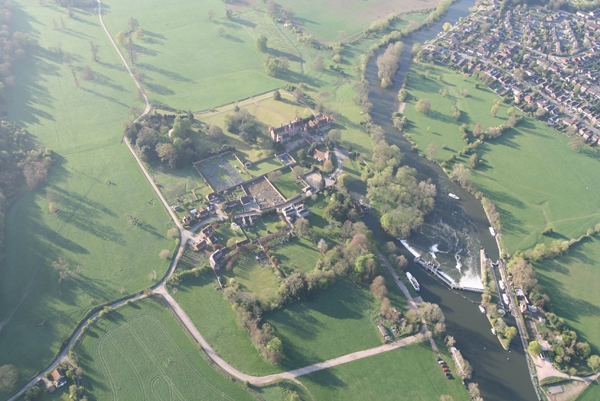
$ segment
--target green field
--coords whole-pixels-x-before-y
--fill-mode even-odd
[[[64,8],[45,6],[34,0],[22,0],[14,10],[14,29],[29,33],[39,40],[40,47],[14,69],[18,85],[5,89],[9,120],[25,126],[42,146],[52,148],[60,158],[51,171],[47,186],[26,194],[11,208],[6,218],[5,256],[0,274],[0,321],[8,320],[0,333],[0,365],[11,363],[20,369],[20,384],[24,384],[35,372],[49,363],[63,341],[92,307],[144,289],[153,284],[150,276],[162,277],[169,263],[157,256],[162,249],[174,250],[174,242],[164,236],[173,223],[124,144],[120,143],[122,135],[121,122],[127,119],[128,108],[135,100],[134,86],[99,25],[96,15],[75,10],[76,19],[68,19]],[[96,81],[79,80],[80,87],[76,86],[69,68],[59,54],[47,49],[58,44],[73,55],[73,67],[78,75],[85,64],[91,64],[96,76]],[[60,257],[70,265],[71,277],[58,284],[58,274],[50,265]],[[100,64],[90,61],[90,39],[100,44]],[[65,21],[66,29],[50,29],[60,15]],[[52,216],[48,212],[49,198],[61,210]],[[139,224],[133,227],[131,217],[138,217]]]
[[[479,150],[483,165],[474,171],[473,178],[476,187],[494,202],[500,214],[503,229],[502,244],[509,253],[555,239],[579,237],[600,220],[600,210],[597,200],[600,193],[600,176],[584,173],[597,170],[600,165],[597,154],[588,148],[579,153],[572,152],[567,146],[568,138],[528,117],[517,127],[504,133],[500,138],[486,142]],[[502,105],[496,119],[492,117],[490,111],[495,95],[487,89],[475,89],[471,77],[463,81],[463,76],[445,68],[414,64],[408,87],[410,99],[404,112],[409,121],[408,132],[423,152],[432,141],[436,142],[438,149],[438,160],[447,159],[452,153],[441,148],[445,143],[454,153],[465,147],[458,133],[458,125],[465,121],[472,130],[477,122],[482,123],[482,130],[491,125],[496,126],[506,121],[506,106]],[[415,98],[430,98],[432,111],[427,117],[415,111]],[[451,115],[451,101],[456,101],[463,115],[460,122],[456,122]],[[543,237],[540,232],[547,227],[552,227],[555,234],[551,237]],[[425,69],[431,69],[431,77],[424,79],[418,76]],[[468,88],[470,95],[466,99],[457,94],[464,88]],[[438,92],[440,88],[448,88],[448,95],[445,100]],[[443,83],[437,82],[437,75],[443,75]]]
[[[310,374],[299,378],[316,400],[354,400],[358,401],[367,400],[412,400],[430,401],[439,400],[441,395],[451,395],[454,401],[465,401],[470,399],[466,389],[462,385],[460,379],[446,380],[439,365],[435,359],[436,355],[431,349],[428,342],[417,345],[413,345]],[[454,374],[456,370],[450,357],[443,356]]]
[[[272,183],[278,190],[286,199],[291,199],[297,196],[302,192],[303,184],[297,185],[295,180],[293,179],[292,174],[290,169],[283,169],[282,171],[283,173],[281,177]]]
[[[304,1],[301,6],[295,0],[282,0],[278,2],[284,7],[291,8],[300,26],[320,39],[329,42],[338,42],[340,36],[339,31],[343,31],[342,38],[343,39],[360,32],[369,25],[372,21],[385,18],[391,13],[396,14],[412,10],[435,7],[437,3],[425,0],[414,0],[403,2],[388,0],[379,1],[375,4],[359,0],[332,0],[328,1],[310,0]]]
[[[136,18],[144,32],[144,36],[137,44],[139,56],[135,67],[146,74],[144,85],[153,103],[164,104],[179,109],[201,110],[248,97],[280,86],[279,80],[265,75],[262,71],[262,54],[256,48],[255,39],[247,34],[248,25],[255,25],[243,18],[230,21],[225,19],[225,6],[220,0],[210,0],[192,3],[179,1],[169,3],[168,8],[161,0],[139,1],[116,1],[110,0],[106,2],[104,21],[113,37],[120,31],[125,31],[130,17]],[[211,8],[216,14],[212,22],[208,22],[207,15]],[[220,27],[226,31],[225,35],[219,36],[217,31]]]
[[[255,224],[252,226],[244,228],[244,231],[246,235],[251,241],[262,238],[270,234],[275,233],[281,230],[286,228],[285,223],[281,219],[278,214],[273,214],[271,215],[265,216],[255,221]]]
[[[382,341],[376,326],[370,315],[370,309],[375,307],[375,300],[369,291],[345,280],[340,280],[325,291],[317,294],[314,300],[294,303],[268,315],[263,320],[271,324],[275,329],[275,335],[280,338],[283,343],[285,358],[282,364],[285,370],[298,368],[357,351],[381,345]]]
[[[315,268],[317,260],[319,260],[322,256],[314,244],[304,238],[294,237],[289,243],[279,246],[272,251],[272,256],[278,259],[280,269],[287,275],[293,274],[296,271],[307,273]]]
[[[268,299],[274,296],[280,285],[280,280],[275,274],[274,269],[270,263],[266,267],[261,267],[250,252],[238,259],[233,266],[232,270],[223,272],[224,278],[234,278],[236,282],[240,284],[243,289],[252,293],[259,297]]]
[[[281,371],[278,367],[267,363],[253,345],[248,334],[236,322],[237,317],[230,304],[224,297],[222,292],[215,289],[213,272],[209,272],[199,278],[185,281],[179,288],[178,292],[172,295],[190,317],[202,335],[215,351],[220,356],[237,369],[247,374],[258,375],[265,375]]]
[[[189,335],[178,322],[176,317],[165,307],[152,300],[146,300],[110,313],[87,333],[77,351],[85,374],[81,385],[96,399],[181,400],[214,400],[218,399],[233,400],[250,400],[255,398],[240,386],[233,383],[214,369]]]
[[[592,239],[585,239],[579,244],[573,246],[566,255],[556,259],[543,261],[535,264],[538,279],[545,290],[550,294],[552,307],[555,313],[564,319],[567,325],[576,330],[582,341],[589,342],[595,350],[594,354],[600,352],[600,295],[596,289],[600,284],[600,268],[598,264],[600,257],[600,241],[597,236]]]
[[[599,399],[600,399],[600,385],[597,380],[596,380],[584,390],[582,394],[575,400],[580,401],[595,401]]]

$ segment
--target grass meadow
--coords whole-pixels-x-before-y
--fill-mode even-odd
[[[598,381],[599,380],[596,380],[585,389],[576,400],[577,401],[595,401],[599,399],[600,399],[600,385]]]
[[[369,399],[386,400],[412,400],[426,401],[439,400],[441,395],[450,395],[454,401],[466,401],[470,398],[460,379],[447,380],[435,359],[437,355],[431,349],[428,342],[413,345],[310,374],[299,378],[316,400],[365,400]],[[452,372],[457,372],[450,357],[443,356],[444,360],[448,362]]]
[[[568,138],[556,131],[530,118],[526,118],[519,126],[506,132],[499,138],[487,142],[479,150],[483,165],[474,170],[472,178],[476,186],[495,203],[500,213],[503,228],[502,243],[509,253],[533,247],[536,243],[579,236],[600,221],[600,210],[597,200],[600,193],[600,176],[584,173],[597,170],[600,165],[597,154],[587,148],[577,154],[567,147]],[[481,84],[479,90],[474,87],[474,81],[444,67],[425,65],[416,63],[413,67],[408,85],[409,99],[404,112],[409,121],[407,132],[423,152],[434,141],[438,149],[436,160],[445,160],[465,146],[458,132],[459,124],[466,123],[472,129],[479,122],[483,130],[490,126],[497,126],[507,121],[506,105],[502,103],[497,118],[492,117],[490,110],[496,95]],[[416,98],[431,98],[431,112],[426,116],[415,111]],[[451,115],[451,104],[456,104],[462,113],[460,121],[454,120]],[[540,232],[547,227],[551,227],[555,233],[553,237],[543,237]],[[427,68],[432,72],[429,78],[419,77]],[[448,90],[448,95],[444,99],[438,91],[444,88]],[[469,96],[465,99],[459,92],[468,88]],[[442,76],[442,83],[437,80],[437,76]],[[459,162],[466,163],[466,158],[461,158]],[[448,149],[441,149],[446,144]]]
[[[252,400],[254,396],[216,371],[206,356],[202,355],[196,344],[169,309],[153,300],[145,300],[112,312],[98,322],[86,335],[77,350],[85,374],[82,383],[83,387],[96,399],[165,400],[183,399],[206,400]]]
[[[224,297],[222,292],[217,290],[214,283],[214,275],[211,271],[199,277],[187,280],[180,286],[178,292],[172,295],[190,317],[202,335],[215,351],[219,355],[237,369],[245,373],[255,375],[265,375],[280,372],[279,368],[266,362],[252,344],[249,335],[236,322],[237,317],[230,304]]]
[[[294,303],[271,313],[263,319],[275,328],[275,335],[281,339],[286,357],[282,364],[285,370],[298,368],[357,351],[381,345],[382,341],[376,326],[370,315],[371,309],[376,308],[374,298],[368,290],[342,279],[333,285],[325,291],[318,294],[313,300]]]
[[[231,270],[223,272],[223,276],[228,279],[232,278],[243,287],[244,290],[254,293],[258,297],[264,297],[268,299],[275,294],[280,285],[280,279],[275,275],[273,267],[270,264],[265,267],[261,267],[251,253],[247,253],[236,261]]]
[[[317,261],[322,257],[322,255],[315,246],[315,245],[305,238],[301,238],[295,237],[288,243],[274,249],[271,253],[273,257],[279,259],[279,268],[283,271],[286,276],[292,274],[297,271],[306,273],[314,269]]]
[[[192,165],[179,169],[173,169],[158,163],[154,163],[150,165],[146,164],[146,168],[154,181],[160,189],[162,194],[170,205],[177,204],[180,197],[183,197],[185,202],[189,202],[197,201],[194,192],[199,199],[205,200],[206,195],[213,192],[210,186],[206,185],[194,167]]]
[[[113,37],[120,31],[125,31],[130,17],[137,18],[145,36],[137,42],[136,46],[139,56],[135,67],[146,75],[144,86],[153,103],[168,105],[177,109],[203,110],[277,88],[281,85],[279,80],[262,73],[262,54],[256,49],[256,40],[247,34],[247,29],[257,24],[243,17],[225,20],[225,5],[220,0],[210,0],[192,3],[180,1],[170,2],[167,8],[161,0],[135,1],[116,1],[110,0],[105,3],[105,22]],[[208,10],[216,12],[212,22],[208,21]],[[218,33],[219,28],[226,32],[222,37]]]
[[[92,307],[141,290],[153,284],[152,276],[159,278],[166,272],[169,263],[157,256],[162,249],[174,250],[174,242],[164,236],[173,223],[121,140],[122,135],[121,122],[127,118],[129,105],[135,102],[134,86],[100,27],[95,14],[76,10],[74,19],[67,19],[65,9],[31,0],[18,1],[14,11],[14,29],[32,34],[41,46],[14,69],[18,84],[13,88],[6,88],[5,96],[12,101],[7,105],[9,120],[25,126],[42,146],[51,148],[58,154],[58,161],[51,171],[47,185],[20,198],[6,215],[5,257],[0,275],[0,320],[6,323],[0,334],[0,365],[10,363],[19,367],[21,385],[50,361],[63,341]],[[80,79],[77,87],[68,66],[62,62],[62,56],[50,50],[60,43],[63,50],[71,53],[76,74],[87,64],[92,66],[97,80],[89,82]],[[51,263],[61,258],[68,263],[71,276],[60,283]],[[90,55],[90,39],[100,44],[100,63],[92,63]],[[53,19],[58,21],[62,15],[66,28],[52,29]],[[55,214],[49,215],[49,202],[55,203],[60,210]],[[139,224],[133,227],[131,217],[137,217]]]
[[[332,0],[328,1],[308,0],[303,2],[301,6],[293,0],[282,0],[278,2],[284,7],[291,8],[300,26],[321,40],[328,42],[338,42],[340,38],[344,39],[360,32],[369,26],[372,21],[385,18],[390,14],[397,14],[413,10],[435,7],[437,3],[427,0],[414,0],[403,2],[388,0],[379,1],[375,4],[358,0]]]
[[[600,241],[597,234],[593,237],[584,240],[580,243],[571,247],[566,255],[556,259],[542,261],[535,264],[538,279],[546,291],[550,294],[552,307],[557,315],[565,319],[566,324],[576,330],[582,340],[590,343],[594,348],[596,353],[600,352],[600,295],[597,290],[600,285],[600,268],[598,264],[600,257]]]
[[[255,163],[249,168],[247,170],[252,176],[257,177],[264,175],[274,170],[284,167],[284,165],[277,157],[273,156],[263,160],[259,162]]]

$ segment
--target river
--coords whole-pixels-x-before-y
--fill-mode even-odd
[[[452,5],[442,20],[430,27],[415,32],[403,40],[404,46],[401,65],[391,88],[382,89],[377,78],[376,56],[371,59],[367,68],[366,77],[370,86],[370,100],[373,104],[371,115],[374,122],[385,129],[387,142],[398,145],[405,155],[403,163],[417,170],[419,179],[431,179],[438,189],[435,210],[428,215],[423,226],[408,239],[409,244],[426,259],[439,265],[442,270],[462,286],[482,287],[479,275],[479,252],[482,247],[493,261],[500,257],[496,243],[489,230],[489,223],[480,202],[449,179],[440,167],[411,151],[411,146],[391,124],[391,113],[398,110],[397,94],[410,67],[411,50],[414,43],[420,43],[433,38],[442,30],[442,25],[446,22],[453,24],[469,14],[468,8],[474,5],[474,0],[463,0]],[[474,368],[473,381],[479,383],[482,396],[486,401],[530,401],[537,400],[529,375],[523,348],[518,338],[513,339],[511,351],[505,351],[491,332],[488,320],[479,310],[480,295],[471,293],[455,293],[429,276],[412,261],[414,257],[406,252],[409,263],[409,269],[421,284],[421,295],[424,301],[438,303],[446,316],[447,332],[458,340],[456,345]],[[376,218],[368,216],[364,220],[380,242],[392,239],[382,232]],[[354,186],[350,191],[357,197],[365,189]],[[507,316],[507,324],[515,326],[514,318]],[[451,199],[447,193],[453,193],[459,196],[460,200]]]

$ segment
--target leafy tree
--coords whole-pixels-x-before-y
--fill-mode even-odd
[[[304,169],[300,166],[295,166],[292,170],[292,177],[296,180],[298,180],[304,176]]]
[[[323,56],[321,55],[317,55],[313,61],[311,65],[311,69],[315,71],[322,71],[325,69],[325,65]]]
[[[191,122],[189,119],[179,116],[178,115],[175,119],[172,132],[171,133],[171,138],[179,138],[184,139],[188,137],[188,132],[191,128]]]
[[[464,166],[464,164],[458,163],[454,168],[450,176],[451,179],[459,183],[462,187],[466,187],[470,184],[470,180],[471,172],[469,169]]]
[[[233,238],[229,238],[226,244],[228,248],[233,249],[236,245],[236,239],[232,237]]]
[[[304,218],[300,218],[295,222],[294,227],[294,231],[298,236],[303,237],[307,236],[309,232],[310,228],[310,225],[308,220]]]
[[[306,159],[307,155],[306,149],[302,149],[304,148],[298,150],[297,155],[300,160],[302,160]]]
[[[324,163],[322,168],[325,173],[330,173],[335,169],[331,160],[326,160]]]
[[[577,135],[573,135],[569,141],[569,145],[570,149],[577,153],[581,152],[582,149],[585,143],[585,141],[582,137]]]
[[[491,109],[491,113],[493,117],[496,117],[497,114],[499,109],[499,104],[495,102]]]
[[[171,143],[162,143],[157,146],[157,154],[161,161],[167,163],[170,168],[174,169],[177,167],[178,157],[178,153]]]
[[[257,47],[261,52],[266,53],[268,49],[267,42],[268,44],[268,38],[264,35],[260,35],[256,42]]]
[[[468,163],[471,168],[475,168],[479,166],[480,160],[477,154],[474,154],[470,156],[468,160]]]
[[[419,99],[416,104],[415,109],[419,112],[426,115],[430,112],[431,108],[431,103],[430,99],[426,98],[422,98],[424,99]]]
[[[510,326],[506,328],[504,332],[504,337],[510,342],[517,336],[518,332],[516,327]]]
[[[216,32],[219,37],[225,37],[227,33],[225,29],[223,27],[219,27]]]
[[[267,75],[271,76],[275,76],[280,72],[282,68],[281,68],[279,60],[269,54],[265,54],[263,58],[263,67]]]
[[[432,142],[428,145],[427,150],[429,157],[432,160],[436,158],[437,154],[437,146],[435,142],[436,141]]]
[[[115,39],[116,43],[120,46],[125,46],[127,42],[127,37],[125,33],[121,31],[116,34]]]
[[[269,181],[274,182],[278,181],[282,176],[284,174],[280,171],[282,170],[277,170],[270,172],[267,175],[267,179],[268,177]]]
[[[210,125],[207,132],[210,137],[214,140],[218,141],[222,141],[226,138],[222,130],[219,126],[213,124],[211,125]]]
[[[529,352],[536,356],[542,353],[542,348],[538,341],[534,340],[529,343],[528,348]]]
[[[452,25],[448,22],[447,22],[443,24],[443,28],[444,32],[445,32],[449,31],[452,27]]]
[[[477,138],[478,137],[481,135],[481,126],[478,122],[473,130],[472,135]]]
[[[403,270],[407,267],[408,263],[408,261],[404,255],[400,255],[395,258],[395,263],[398,268],[402,270]]]
[[[326,134],[325,139],[328,141],[333,143],[337,145],[340,141],[342,135],[340,130],[336,128],[332,129]]]
[[[281,100],[281,92],[280,94],[279,90],[276,90],[273,95],[273,99],[277,101],[280,100]]]
[[[305,101],[305,95],[301,88],[298,87],[294,89],[293,94],[294,98],[296,102],[300,103]]]
[[[590,368],[591,369],[596,372],[600,369],[600,356],[594,355],[593,355],[589,357],[587,361],[587,364]]]

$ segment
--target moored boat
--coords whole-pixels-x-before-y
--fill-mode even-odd
[[[481,313],[485,314],[486,312],[486,310],[484,306],[483,305],[479,305],[479,310],[480,308]]]
[[[406,275],[414,289],[418,292],[420,291],[420,286],[417,280],[414,278],[410,272],[407,272]]]
[[[508,306],[509,304],[509,298],[507,294],[503,294],[502,297],[504,303]]]
[[[448,196],[456,200],[457,200],[461,199],[456,195],[452,193],[449,193]]]
[[[491,227],[490,225],[489,230],[491,234],[491,235],[495,237],[496,235],[496,233],[493,227]]]

